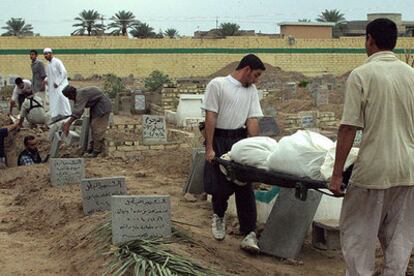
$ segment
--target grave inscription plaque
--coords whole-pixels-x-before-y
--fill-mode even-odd
[[[103,211],[111,211],[111,195],[123,195],[127,194],[127,190],[125,182],[125,177],[105,177],[101,178],[81,179],[81,189],[83,209],[85,214],[89,215],[96,212]]]
[[[51,182],[53,186],[62,186],[68,184],[77,184],[81,182],[81,179],[85,178],[85,166],[83,158],[52,158],[50,164]]]
[[[113,244],[121,244],[125,242],[137,239],[147,239],[165,237],[171,237],[171,224],[170,197],[161,195],[135,196],[124,196],[112,196],[111,200],[112,218],[112,240]]]
[[[143,115],[143,127],[142,131],[143,135],[143,143],[146,144],[150,144],[163,143],[167,142],[167,132],[165,118],[164,116],[147,115]]]

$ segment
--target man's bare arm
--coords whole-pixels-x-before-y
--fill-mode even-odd
[[[258,136],[260,135],[260,129],[259,122],[258,118],[249,118],[248,120],[247,118],[246,124],[248,135],[249,137]]]
[[[213,147],[214,132],[215,130],[217,119],[217,113],[210,111],[206,111],[205,131],[206,135],[206,160],[210,162],[212,161],[215,156],[215,153]]]
[[[342,182],[342,175],[345,163],[353,144],[357,129],[357,127],[348,125],[340,125],[338,130],[336,150],[335,160],[333,172],[332,177],[330,184],[330,189],[334,194],[338,195],[342,194],[341,188]]]

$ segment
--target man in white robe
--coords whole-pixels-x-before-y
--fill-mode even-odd
[[[46,71],[47,76],[46,80],[48,88],[50,114],[53,122],[56,117],[71,116],[71,107],[68,99],[62,94],[62,90],[69,84],[67,78],[67,72],[61,60],[53,57],[52,48],[44,48],[44,55],[45,59],[49,61]]]

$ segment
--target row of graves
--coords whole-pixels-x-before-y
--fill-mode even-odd
[[[97,178],[85,178],[85,162],[83,158],[52,158],[50,162],[51,185],[57,187],[61,187],[65,185],[75,184],[80,185],[83,210],[85,215],[91,215],[97,212],[107,211],[111,211],[112,219],[112,240],[114,244],[118,245],[129,241],[138,239],[167,238],[171,236],[171,210],[170,199],[168,195],[128,195],[127,186],[124,176],[120,176]]]

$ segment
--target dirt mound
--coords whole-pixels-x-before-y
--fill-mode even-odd
[[[265,62],[266,69],[260,78],[257,84],[258,89],[273,89],[282,87],[284,83],[289,82],[299,82],[307,78],[301,73],[297,72],[291,72],[285,71],[278,67],[273,66]],[[209,76],[211,78],[222,76],[225,76],[231,73],[235,70],[239,63],[240,62],[232,62],[221,69],[214,73]]]

